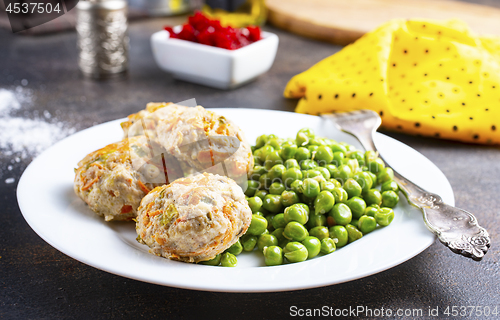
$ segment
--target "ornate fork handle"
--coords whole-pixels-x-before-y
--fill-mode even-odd
[[[488,233],[484,228],[480,227],[474,215],[464,210],[445,204],[442,200],[440,196],[429,192],[421,188],[405,178],[393,169],[395,178],[401,190],[406,197],[409,203],[418,208],[423,212],[424,222],[429,230],[438,236],[439,240],[454,252],[476,260],[481,260],[487,251],[490,245],[490,239]],[[352,112],[331,114],[323,114],[322,117],[331,121],[339,129],[357,138],[361,143],[365,150],[378,151],[373,141],[373,135],[376,130],[381,124],[381,120],[377,113],[370,110],[361,110]]]
[[[462,209],[445,204],[439,195],[428,192],[413,183],[394,171],[395,179],[401,190],[405,195],[409,203],[421,209],[423,213],[424,222],[429,230],[438,236],[440,241],[454,252],[476,260],[481,260],[488,249],[490,245],[490,239],[486,230],[478,225],[477,220],[474,215]]]

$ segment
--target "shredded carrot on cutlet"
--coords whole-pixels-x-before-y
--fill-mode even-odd
[[[164,245],[165,244],[165,240],[163,238],[159,237],[155,237],[156,242],[161,245]]]
[[[152,217],[163,213],[163,211],[161,210],[156,210],[156,211],[148,213],[147,215],[150,217]]]
[[[139,187],[140,187],[142,191],[146,193],[146,194],[150,192],[151,190],[145,186],[139,179],[138,181]]]
[[[81,190],[84,191],[88,190],[93,184],[99,180],[99,176],[97,176],[85,185],[83,186]]]
[[[130,213],[133,209],[131,205],[125,205],[121,208],[121,212],[119,213],[123,214]]]
[[[101,169],[104,169],[102,165],[98,163],[94,162],[95,163],[90,164],[90,166],[96,166]]]

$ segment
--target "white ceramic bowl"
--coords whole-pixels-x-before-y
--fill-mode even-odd
[[[236,50],[229,50],[188,41],[170,38],[169,31],[162,30],[153,34],[151,38],[152,49],[156,62],[161,69],[172,74],[175,78],[221,89],[231,89],[246,83],[269,70],[274,61],[279,41],[277,35],[267,32],[262,32],[262,39],[251,44]]]

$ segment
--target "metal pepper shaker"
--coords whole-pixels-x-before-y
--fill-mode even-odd
[[[127,12],[128,6],[126,0],[80,0],[76,7],[77,11],[77,20],[76,29],[78,34],[79,66],[84,75],[93,78],[107,78],[123,74],[126,72],[128,65],[128,54],[129,40],[127,34]]]

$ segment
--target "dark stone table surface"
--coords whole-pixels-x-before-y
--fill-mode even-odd
[[[500,151],[498,147],[472,145],[387,133],[424,154],[444,172],[453,187],[457,206],[475,213],[481,224],[488,229],[492,242],[492,248],[481,262],[476,262],[453,253],[437,241],[419,255],[391,269],[356,281],[325,287],[291,292],[242,294],[192,291],[144,283],[101,271],[70,258],[43,241],[26,223],[17,205],[16,188],[19,178],[32,158],[26,157],[16,163],[15,156],[0,152],[0,319],[129,319],[148,318],[171,319],[273,319],[289,317],[291,305],[300,308],[320,308],[324,306],[343,308],[362,306],[370,308],[421,308],[425,311],[438,307],[442,311],[448,306],[488,306],[500,310],[499,236],[500,226]],[[47,110],[68,126],[80,130],[96,124],[119,118],[142,109],[148,101],[181,101],[192,98],[205,107],[273,109],[293,112],[296,101],[283,99],[281,91],[292,76],[308,68],[316,62],[338,51],[340,47],[303,38],[269,27],[264,28],[278,34],[280,43],[275,63],[269,72],[254,82],[232,91],[223,91],[175,80],[158,69],[153,59],[148,37],[165,23],[176,20],[154,19],[133,23],[130,27],[130,70],[127,78],[119,81],[97,82],[82,79],[77,66],[76,34],[71,32],[35,37],[16,36],[5,30],[0,30],[0,88],[12,89],[23,85],[33,93],[33,103],[23,106],[25,116]],[[462,318],[493,319],[498,317],[467,316]],[[4,181],[13,176],[16,182],[8,184]],[[7,165],[12,165],[12,170],[7,172]]]

